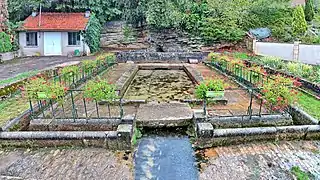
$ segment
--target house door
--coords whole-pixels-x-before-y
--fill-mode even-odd
[[[62,55],[62,54],[61,32],[44,32],[44,55],[47,56],[58,55]]]

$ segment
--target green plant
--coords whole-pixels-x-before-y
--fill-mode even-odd
[[[10,36],[4,32],[0,32],[0,53],[10,52],[12,50],[12,46]]]
[[[140,129],[136,128],[134,129],[134,133],[132,137],[132,144],[135,145],[137,144],[139,138],[140,139],[142,137],[142,133]]]
[[[214,80],[208,80],[204,82],[201,82],[196,88],[195,93],[197,98],[201,99],[205,99],[206,97],[207,91],[224,91],[224,84],[222,80],[218,79]]]
[[[84,36],[84,40],[89,47],[91,52],[96,52],[100,49],[100,45],[101,29],[102,28],[100,23],[98,19],[96,18],[95,14],[92,14],[90,17],[87,27],[87,28],[83,35]]]
[[[208,55],[208,59],[207,57],[208,60],[214,62],[218,57],[219,59],[220,54],[212,52],[211,51]]]
[[[25,84],[24,89],[26,93],[26,97],[30,100],[42,100],[51,99],[59,101],[63,100],[64,97],[68,89],[62,84],[58,82],[50,81],[48,81],[43,78],[40,78],[36,77],[31,79]]]
[[[298,95],[297,97],[298,92],[293,89],[292,87],[297,84],[294,80],[279,75],[275,76],[271,76],[271,79],[263,81],[265,82],[262,87],[263,98],[266,100],[266,106],[271,109],[275,111],[281,111],[287,108],[289,106],[288,105],[292,104],[297,101]]]
[[[268,56],[265,56],[260,59],[263,64],[272,68],[283,69],[285,66],[285,64],[280,58]]]
[[[93,68],[94,70],[97,66],[97,61],[93,60],[85,60],[83,61],[82,61],[81,65],[84,72],[88,73],[93,71]]]
[[[314,17],[315,13],[314,8],[314,1],[312,0],[306,0],[305,8],[304,9],[305,17],[306,21],[312,21]]]
[[[305,172],[300,169],[301,168],[297,166],[293,166],[291,169],[291,173],[292,173],[296,176],[297,180],[309,180],[310,178],[308,174],[308,173]]]
[[[293,14],[293,25],[292,23],[293,30],[293,35],[296,36],[303,35],[307,30],[307,23],[305,19],[305,16],[303,8],[301,5],[299,5],[294,9]]]
[[[236,53],[233,53],[233,57],[237,59],[241,59],[244,60],[249,59],[249,57],[247,53],[238,52],[234,52]]]
[[[133,31],[131,27],[126,24],[123,28],[124,41],[127,42],[131,39],[133,38]]]
[[[118,98],[118,97],[116,93],[116,89],[115,85],[111,84],[106,81],[102,81],[99,77],[97,80],[93,80],[89,81],[87,85],[85,86],[84,97],[90,99],[92,99],[96,101],[106,101],[111,102]]]
[[[71,79],[78,74],[80,70],[79,66],[73,65],[71,66],[67,66],[61,69],[60,75],[61,74],[63,78],[63,79],[68,81],[69,80]]]

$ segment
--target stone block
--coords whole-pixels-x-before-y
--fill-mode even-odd
[[[213,133],[214,129],[211,123],[197,123],[197,128],[198,136],[202,138],[208,138],[213,137]]]
[[[118,124],[117,132],[117,136],[122,139],[126,139],[129,140],[131,139],[132,131],[132,125],[130,124],[120,124],[119,126]]]
[[[205,119],[205,114],[203,109],[195,109],[193,110],[194,114],[194,117],[196,120]]]

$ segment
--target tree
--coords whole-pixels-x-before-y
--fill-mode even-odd
[[[293,31],[293,35],[296,36],[303,35],[307,30],[307,21],[306,23],[303,7],[300,5],[296,7],[293,12],[293,25],[292,23]]]
[[[314,17],[315,13],[314,8],[314,1],[312,0],[307,0],[306,3],[304,11],[305,13],[305,17],[306,21],[312,21]]]

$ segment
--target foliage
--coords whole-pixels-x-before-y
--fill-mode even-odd
[[[265,56],[261,58],[261,61],[263,64],[272,68],[283,69],[285,66],[285,64],[280,58],[276,57],[269,56]]]
[[[115,63],[116,62],[116,58],[115,54],[111,53],[102,53],[104,54],[100,54],[97,58],[97,61],[101,61],[105,64],[110,65]]]
[[[306,21],[312,21],[314,17],[315,13],[314,8],[314,1],[312,0],[307,0],[305,6],[304,10],[305,16]]]
[[[119,19],[122,13],[119,4],[118,0],[89,0],[85,1],[81,0],[61,0],[57,1],[47,0],[9,0],[8,3],[8,9],[10,17],[9,16],[10,21],[15,22],[21,21],[31,14],[32,10],[37,10],[41,3],[43,12],[85,12],[89,7],[92,12],[96,14],[98,19],[101,24],[109,20],[115,19]]]
[[[286,64],[286,70],[291,73],[297,76],[307,78],[311,76],[312,76],[313,72],[313,67],[310,65],[299,63],[290,62]]]
[[[47,79],[41,78],[36,77],[34,78],[33,78],[25,84],[24,89],[26,93],[26,97],[31,100],[39,100],[52,99],[60,101],[63,100],[64,97],[68,89],[62,84],[58,82],[50,81],[45,80]],[[42,95],[40,97],[40,93],[44,95]]]
[[[263,84],[262,89],[263,97],[266,101],[266,106],[273,110],[277,111],[287,109],[288,105],[292,104],[297,101],[298,96],[297,95],[298,92],[296,91],[292,88],[294,85],[298,85],[299,84],[292,79],[278,75],[276,76],[271,76],[271,79],[270,79]]]
[[[131,27],[127,25],[126,24],[123,28],[124,41],[127,42],[131,39],[135,38],[133,36],[133,32]]]
[[[293,12],[293,25],[292,23],[293,31],[293,35],[296,36],[303,35],[307,30],[307,21],[306,23],[303,7],[300,5],[296,7]]]
[[[208,60],[213,61],[218,58],[219,58],[220,54],[212,52],[211,51],[208,55]]]
[[[131,24],[136,27],[141,27],[146,19],[145,14],[147,10],[147,1],[145,0],[121,0],[119,1],[120,7],[124,7],[122,9],[122,16],[124,20],[126,20],[127,23]]]
[[[170,0],[150,0],[148,3],[147,8],[148,6],[146,13],[146,20],[149,26],[159,29],[169,28],[178,27],[179,23],[179,19],[181,19],[180,15],[173,4]]]
[[[12,46],[10,36],[4,32],[0,32],[0,53],[10,52],[12,50]]]
[[[101,29],[101,25],[99,21],[96,17],[95,14],[92,14],[88,23],[87,28],[87,29],[84,34],[84,40],[89,47],[91,52],[97,52],[100,48],[100,41],[101,33],[100,35]]]
[[[296,176],[297,180],[309,180],[310,178],[308,174],[309,173],[307,173],[300,169],[301,168],[297,166],[293,166],[291,169],[291,173],[292,173]]]
[[[118,96],[116,94],[116,89],[115,85],[111,84],[106,81],[102,81],[99,77],[97,80],[93,80],[88,82],[88,83],[85,87],[84,96],[85,98],[92,99],[96,101],[102,101],[102,100],[106,101],[111,102],[116,99],[117,99]]]
[[[246,53],[236,52],[234,54],[233,52],[233,57],[239,59],[245,60],[249,59],[249,57]]]
[[[94,70],[97,66],[97,62],[94,60],[85,60],[83,61],[82,61],[81,65],[84,72],[88,73],[93,71],[93,68]]]
[[[70,80],[71,79],[78,74],[80,70],[79,66],[74,65],[70,66],[67,66],[60,70],[62,71],[60,72],[61,76],[66,80]]]
[[[201,82],[196,88],[195,93],[197,98],[201,99],[205,99],[207,91],[224,91],[224,85],[223,81],[219,79],[216,79],[214,80],[211,79],[204,82]]]
[[[132,137],[132,144],[135,145],[137,144],[139,138],[140,139],[142,137],[142,133],[140,129],[136,128],[134,129],[134,133]]]

